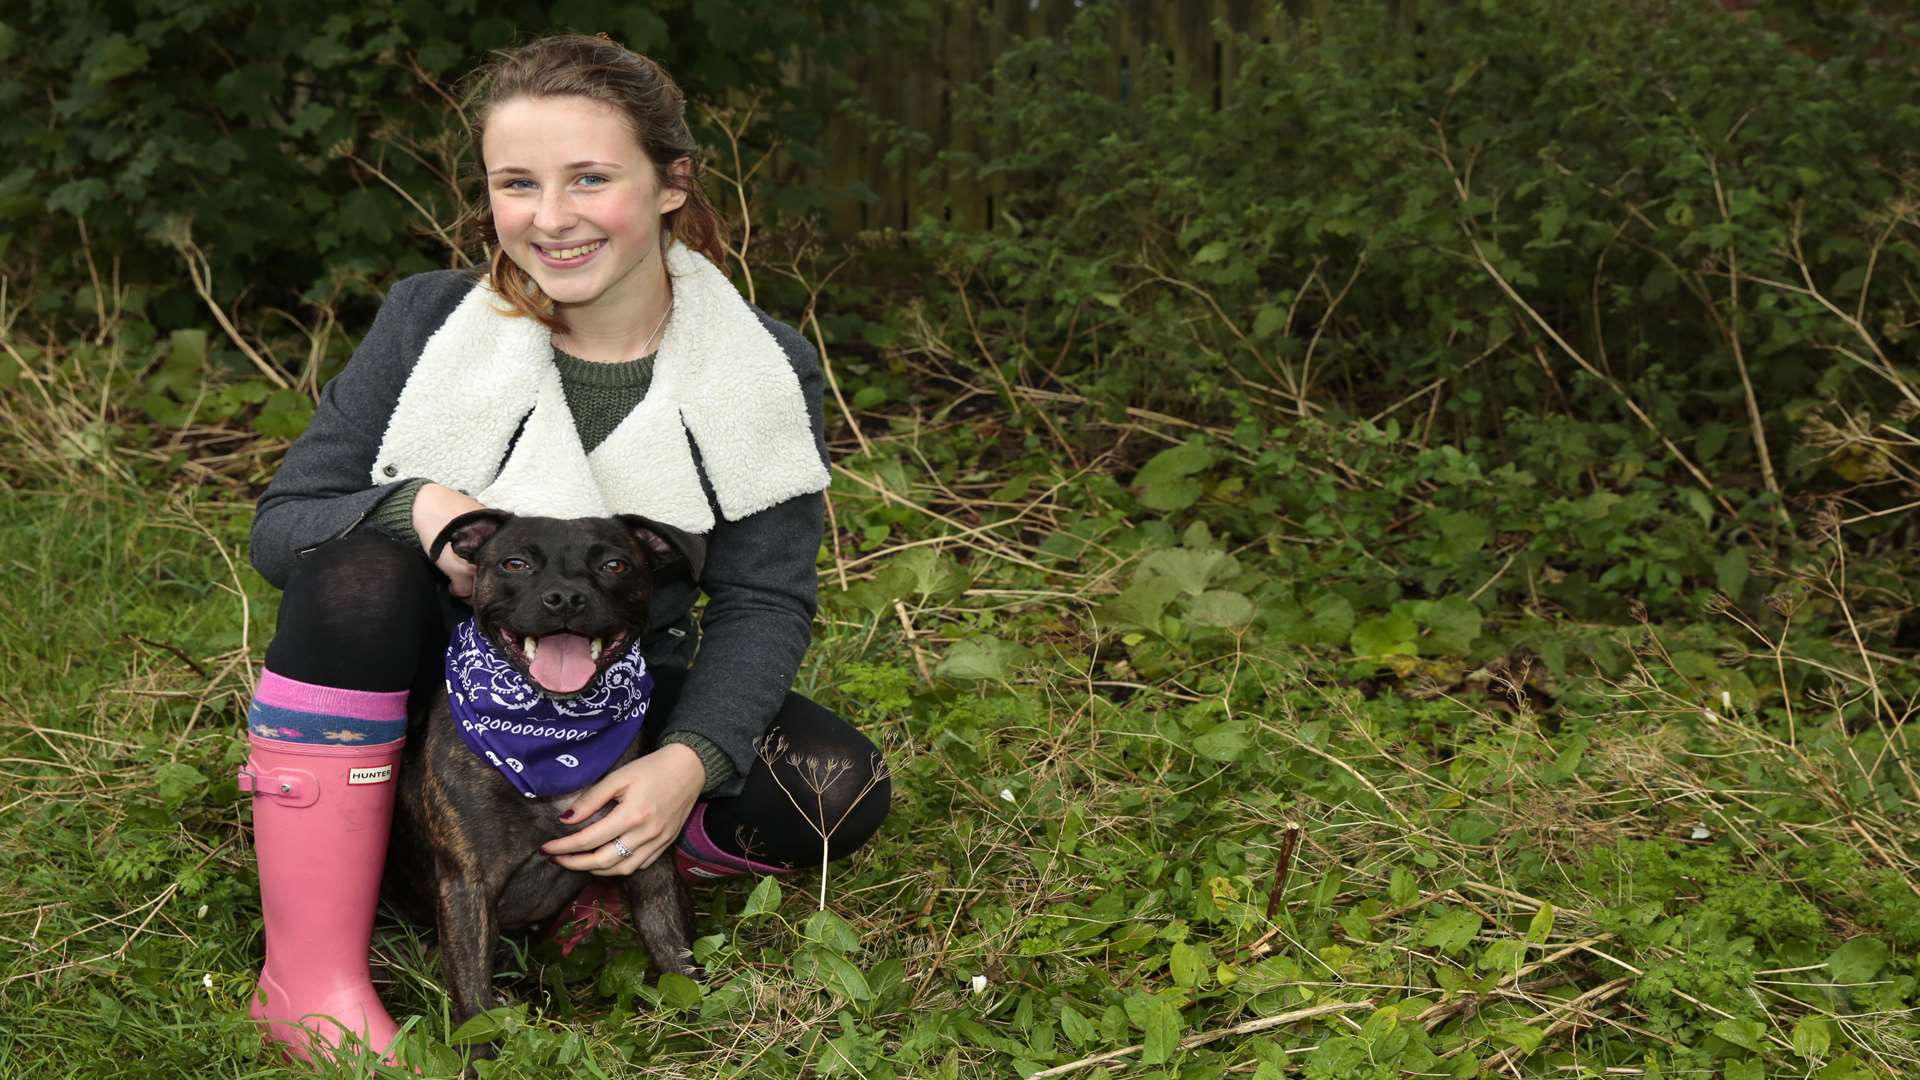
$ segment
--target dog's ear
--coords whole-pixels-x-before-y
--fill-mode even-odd
[[[429,559],[436,562],[442,549],[450,544],[460,558],[471,561],[472,555],[515,515],[505,511],[489,508],[483,508],[459,515],[445,525],[430,547]]]
[[[647,553],[650,568],[656,572],[680,562],[684,561],[688,575],[696,583],[700,581],[704,565],[707,544],[704,536],[690,533],[638,515],[624,514],[616,517]]]

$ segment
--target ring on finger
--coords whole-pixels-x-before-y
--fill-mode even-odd
[[[617,836],[611,842],[618,853],[621,861],[631,857],[634,853],[625,846]]]

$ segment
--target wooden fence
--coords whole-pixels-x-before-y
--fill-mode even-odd
[[[1277,28],[1338,16],[1341,5],[1331,0],[955,0],[939,6],[924,42],[878,42],[853,66],[852,75],[866,91],[866,106],[878,116],[929,136],[929,152],[909,153],[891,165],[885,160],[888,147],[857,119],[837,117],[827,131],[827,185],[836,190],[862,182],[876,193],[878,202],[847,202],[834,211],[831,230],[844,237],[862,229],[910,226],[918,215],[937,212],[959,225],[980,228],[996,222],[995,190],[952,168],[925,170],[940,150],[982,153],[993,135],[954,119],[954,88],[985,77],[995,59],[1019,39],[1040,35],[1059,37],[1079,11],[1099,3],[1117,9],[1108,26],[1113,58],[1099,90],[1122,102],[1163,89],[1146,83],[1144,60],[1158,49],[1168,62],[1172,78],[1183,80],[1193,93],[1221,108],[1230,92],[1242,58],[1232,36],[1216,34],[1216,22],[1257,40],[1268,40]],[[1418,0],[1401,0],[1387,16],[1411,24]]]

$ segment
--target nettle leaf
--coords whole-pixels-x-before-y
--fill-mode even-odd
[[[1251,623],[1257,611],[1252,601],[1241,593],[1222,590],[1212,590],[1200,594],[1188,605],[1185,615],[1187,621],[1199,625],[1218,627],[1240,627]]]
[[[803,928],[803,936],[808,940],[826,949],[843,954],[856,953],[862,948],[859,936],[842,918],[828,910],[822,909],[814,912],[808,919]]]
[[[1182,1019],[1177,1009],[1165,999],[1136,990],[1124,1001],[1127,1018],[1144,1033],[1142,1063],[1147,1064],[1159,1064],[1170,1060],[1177,1046],[1182,1027]]]
[[[973,635],[953,645],[934,671],[945,678],[966,681],[1007,681],[1016,667],[1032,658],[1033,652],[1026,646],[985,635]]]
[[[1707,494],[1698,487],[1687,487],[1682,489],[1681,493],[1684,500],[1700,519],[1703,526],[1710,526],[1713,520],[1714,512],[1713,504]]]
[[[1726,1041],[1749,1051],[1761,1052],[1765,1044],[1765,1026],[1761,1021],[1727,1018],[1716,1023],[1711,1031],[1714,1035]]]
[[[1456,814],[1448,824],[1448,833],[1454,839],[1466,845],[1478,845],[1497,833],[1500,828],[1499,823],[1485,815],[1473,812]]]
[[[1554,905],[1549,902],[1543,904],[1530,921],[1526,936],[1526,942],[1537,945],[1545,943],[1552,934],[1557,915]]]
[[[1389,880],[1389,899],[1396,905],[1410,904],[1419,894],[1418,882],[1414,875],[1402,866],[1396,865],[1392,869]]]
[[[704,990],[700,983],[684,975],[668,971],[660,976],[658,989],[664,1002],[673,1007],[685,1010],[699,1009],[704,996]]]
[[[1083,1048],[1093,1043],[1098,1037],[1098,1031],[1092,1022],[1071,1006],[1064,1006],[1059,1013],[1061,1029],[1071,1043],[1077,1048]]]
[[[1492,1033],[1497,1040],[1520,1049],[1523,1054],[1530,1053],[1540,1045],[1544,1038],[1544,1030],[1517,1020],[1506,1020],[1494,1026]]]
[[[1434,520],[1442,537],[1439,553],[1445,559],[1457,559],[1481,550],[1492,538],[1493,531],[1491,525],[1485,518],[1475,514],[1463,512],[1450,512],[1436,515]]]
[[[1718,588],[1729,597],[1737,601],[1744,589],[1750,571],[1748,559],[1743,547],[1735,546],[1730,548],[1715,561],[1714,568]]]
[[[1199,550],[1184,548],[1154,550],[1143,558],[1135,575],[1136,580],[1150,572],[1167,578],[1179,585],[1182,591],[1190,595],[1197,595],[1205,591],[1209,582],[1216,578],[1230,576],[1238,572],[1239,564],[1234,557],[1221,551]]]
[[[1516,972],[1523,966],[1527,950],[1526,942],[1510,938],[1501,938],[1491,943],[1483,949],[1476,962],[1476,966],[1485,971]]]
[[[821,983],[849,1000],[862,1002],[872,1000],[873,992],[863,973],[846,958],[835,952],[815,947],[808,947],[802,951],[802,956],[811,962],[814,977]]]
[[[1347,640],[1355,625],[1355,614],[1351,602],[1338,593],[1327,592],[1315,599],[1311,605],[1311,625],[1318,641],[1332,645]]]
[[[1236,722],[1221,725],[1193,739],[1192,748],[1201,756],[1217,762],[1228,763],[1238,760],[1251,743],[1242,724]]]
[[[1832,1023],[1823,1017],[1810,1015],[1801,1018],[1794,1027],[1791,1040],[1795,1054],[1803,1058],[1810,1059],[1824,1056],[1830,1048],[1832,1040]]]
[[[88,83],[95,87],[103,87],[115,79],[134,73],[146,67],[151,54],[145,46],[134,43],[122,34],[111,34],[99,44],[96,60],[86,73]]]
[[[1168,512],[1184,509],[1198,501],[1203,488],[1194,476],[1213,464],[1215,453],[1204,440],[1196,439],[1157,453],[1133,477],[1133,486],[1140,491],[1141,504],[1151,509]]]
[[[1181,545],[1185,548],[1198,551],[1220,552],[1224,550],[1221,544],[1214,539],[1205,519],[1196,519],[1188,525],[1181,535]]]
[[[1230,253],[1230,246],[1224,241],[1213,241],[1203,246],[1194,256],[1194,263],[1199,264],[1206,264],[1220,261]]]
[[[1429,656],[1460,656],[1470,652],[1472,643],[1481,635],[1482,619],[1480,611],[1471,601],[1455,596],[1433,601],[1404,601],[1395,605],[1393,611],[1410,616],[1422,630],[1417,640],[1419,654]]]
[[[170,808],[177,808],[189,798],[203,790],[207,784],[207,778],[200,771],[185,763],[169,762],[156,769],[153,778],[156,789],[162,800]]]
[[[1441,913],[1427,923],[1421,940],[1423,945],[1439,949],[1449,954],[1456,954],[1468,947],[1483,926],[1483,920],[1479,914],[1469,909],[1450,906],[1445,906]]]
[[[893,564],[903,568],[911,577],[913,591],[921,595],[941,599],[957,595],[971,585],[971,579],[957,562],[931,547],[919,547],[905,552],[893,559]]]
[[[749,895],[741,915],[743,919],[752,916],[774,912],[779,908],[782,898],[782,889],[778,881],[774,876],[769,875],[762,878]]]
[[[305,393],[290,389],[277,389],[269,392],[263,398],[260,410],[251,423],[255,431],[270,437],[291,439],[299,436],[307,427],[313,412],[313,402]]]
[[[1148,576],[1135,582],[1116,596],[1102,603],[1098,609],[1099,617],[1104,621],[1118,625],[1136,627],[1158,633],[1162,616],[1169,603],[1182,593],[1178,582],[1168,577]]]
[[[1544,207],[1538,216],[1541,228],[1541,240],[1551,242],[1557,239],[1567,220],[1568,214],[1568,207],[1563,202],[1553,202]]]
[[[483,1011],[470,1018],[455,1029],[449,1037],[449,1042],[457,1046],[495,1041],[508,1032],[525,1026],[528,1007],[524,1002]]]
[[[96,178],[86,178],[67,182],[53,189],[45,199],[47,209],[64,211],[75,217],[84,217],[91,206],[107,198],[110,194],[110,189],[106,181]]]
[[[1827,957],[1826,961],[1837,983],[1864,983],[1873,980],[1887,963],[1890,953],[1888,946],[1875,937],[1856,937],[1842,945]]]
[[[1376,657],[1396,655],[1415,655],[1417,651],[1415,640],[1418,634],[1418,627],[1411,618],[1399,612],[1364,620],[1353,628],[1350,641],[1351,649],[1357,657]]]
[[[1169,955],[1169,969],[1176,985],[1185,988],[1195,988],[1203,985],[1208,975],[1211,959],[1208,953],[1185,942],[1174,944]]]

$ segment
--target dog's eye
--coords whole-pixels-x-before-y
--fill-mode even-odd
[[[524,572],[530,568],[530,563],[525,559],[518,557],[509,557],[501,561],[499,565],[503,571],[514,573]]]
[[[624,574],[630,569],[630,564],[624,559],[615,558],[609,560],[603,564],[602,568],[604,572],[617,575]]]

